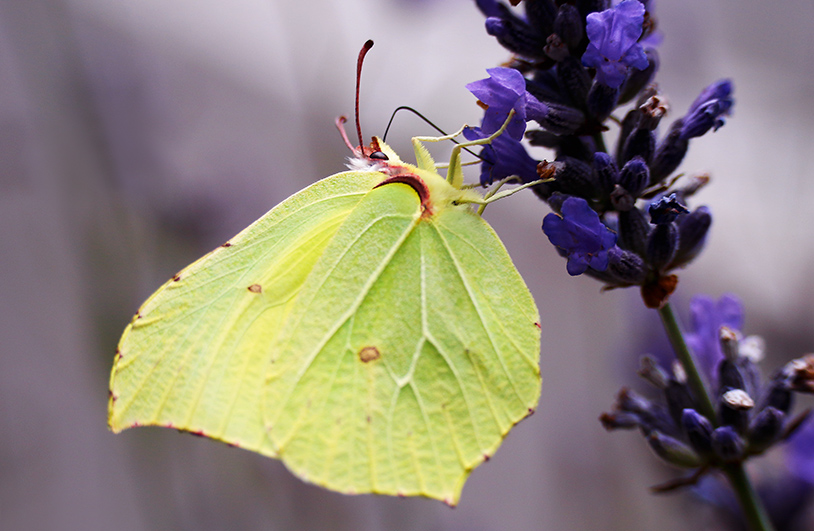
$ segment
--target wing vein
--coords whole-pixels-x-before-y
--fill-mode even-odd
[[[302,368],[297,375],[284,399],[280,403],[278,409],[283,411],[316,357],[321,353],[328,342],[358,309],[375,283],[379,278],[391,260],[415,227],[418,221],[417,215],[405,229],[402,234],[390,249],[365,283],[356,298],[345,313],[338,318],[335,325],[328,330],[312,351],[307,354],[307,360],[302,364]],[[390,218],[401,218],[406,216],[384,215],[371,220],[359,233],[342,252],[330,269],[324,274],[321,284],[315,288],[315,292],[319,291],[347,253],[362,237],[379,223]],[[292,429],[285,441],[280,441],[280,449],[296,434],[297,429]],[[301,326],[302,316],[295,327]]]
[[[468,280],[462,271],[461,267],[448,242],[435,224],[431,224],[439,236],[450,259],[455,266],[455,270],[466,290],[468,296],[472,303],[491,346],[499,360],[502,369],[516,396],[521,403],[525,403],[524,402],[517,388],[516,383],[510,374],[502,353],[497,347],[493,336],[493,332],[488,325]]]

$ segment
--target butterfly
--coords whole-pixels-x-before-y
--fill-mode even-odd
[[[497,235],[473,207],[495,200],[463,185],[460,152],[463,147],[491,142],[502,130],[489,138],[455,145],[445,179],[422,143],[454,137],[413,138],[417,164],[404,163],[380,138],[355,149],[347,171],[326,177],[283,201],[230,240],[174,275],[140,307],[119,342],[110,381],[109,426],[115,433],[134,426],[156,425],[187,431],[279,459],[299,478],[338,492],[431,497],[455,506],[469,472],[494,453],[512,426],[534,411],[540,394],[540,323],[534,300]]]

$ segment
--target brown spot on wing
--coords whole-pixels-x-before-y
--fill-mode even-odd
[[[359,358],[363,363],[367,363],[381,358],[381,354],[377,347],[373,346],[366,346],[361,349],[358,354]]]
[[[223,244],[222,245],[221,247],[227,248],[232,246],[231,242],[228,241]]]
[[[178,273],[176,273],[172,278],[173,281],[178,282],[181,278],[180,272]]]
[[[247,288],[250,292],[255,293],[261,293],[262,291],[262,286],[259,284],[252,284]]]

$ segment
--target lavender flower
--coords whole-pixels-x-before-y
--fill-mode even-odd
[[[581,62],[586,66],[595,68],[597,73],[597,81],[612,88],[619,88],[625,80],[631,67],[641,70],[646,69],[649,63],[642,46],[637,41],[642,34],[645,9],[644,5],[637,0],[625,0],[613,8],[588,15],[586,31],[590,41]]]
[[[604,271],[608,265],[608,250],[612,248],[616,241],[616,235],[601,222],[596,212],[592,210],[586,201],[580,198],[570,197],[563,202],[561,215],[550,213],[543,220],[543,230],[553,245],[568,257],[567,270],[570,275],[575,276],[583,273],[590,267],[598,271]]]
[[[668,179],[686,154],[690,138],[719,126],[732,105],[730,81],[719,82],[704,89],[684,117],[674,121],[661,141],[657,137],[658,126],[670,109],[653,82],[659,59],[653,47],[660,38],[651,0],[605,0],[580,3],[533,0],[522,1],[523,14],[498,0],[476,0],[476,4],[487,17],[486,30],[515,55],[507,68],[489,70],[490,78],[469,85],[470,90],[487,106],[481,127],[466,132],[467,138],[481,138],[498,129],[513,108],[517,114],[506,135],[482,151],[481,183],[485,185],[512,174],[527,183],[534,178],[535,156],[518,143],[526,125],[534,121],[538,127],[525,131],[529,145],[552,149],[555,156],[536,165],[537,174],[552,181],[534,187],[535,193],[557,213],[567,198],[580,198],[598,217],[597,224],[614,228],[618,236],[617,246],[596,244],[606,229],[593,233],[593,248],[557,240],[571,224],[548,215],[544,230],[563,256],[568,257],[568,272],[574,274],[586,273],[610,287],[640,286],[644,303],[651,308],[663,307],[679,282],[673,271],[690,263],[700,253],[711,223],[711,213],[704,207],[691,212],[686,201],[693,194]],[[602,133],[609,129],[619,130],[615,150],[606,149]],[[610,123],[610,117],[626,102],[634,102],[619,125]],[[647,204],[655,197],[667,197],[653,206],[652,225],[647,214]]]
[[[543,119],[548,112],[548,107],[526,91],[526,81],[523,75],[515,69],[499,67],[486,70],[491,77],[467,84],[466,88],[488,107],[484,114],[480,130],[487,136],[499,130],[507,119],[510,111],[514,110],[515,114],[506,129],[504,134],[518,141],[522,139],[526,127],[525,121]]]
[[[657,455],[676,466],[700,469],[697,474],[670,484],[670,488],[694,483],[707,470],[741,462],[768,449],[782,440],[799,421],[790,419],[795,379],[802,369],[802,360],[796,360],[784,367],[768,380],[762,378],[755,362],[755,353],[750,338],[742,339],[739,330],[743,320],[743,312],[739,301],[734,296],[726,296],[716,303],[708,296],[697,296],[692,303],[694,333],[687,335],[687,342],[693,344],[697,357],[718,359],[717,365],[712,366],[708,363],[703,371],[712,389],[712,396],[716,397],[715,414],[708,418],[701,413],[706,409],[690,388],[683,367],[674,361],[672,373],[664,369],[651,357],[643,357],[639,375],[662,391],[663,401],[649,400],[627,389],[620,391],[614,411],[602,415],[601,420],[607,429],[624,429],[639,428]]]
[[[518,55],[529,58],[541,58],[545,57],[544,49],[546,38],[551,31],[555,9],[550,0],[536,1],[544,9],[537,9],[525,19],[516,15],[504,4],[495,0],[476,0],[476,5],[487,18],[485,25],[488,34],[494,36],[501,45]]]
[[[805,424],[798,429],[789,443],[786,453],[786,462],[788,471],[795,476],[805,481],[809,486],[814,487],[814,421],[809,419]]]
[[[681,139],[687,139],[701,136],[711,129],[716,130],[724,124],[723,116],[728,115],[734,103],[732,96],[732,84],[730,80],[719,80],[706,88],[694,101],[684,118],[681,130]]]
[[[737,297],[728,294],[723,296],[717,301],[705,295],[700,295],[693,298],[690,303],[690,326],[692,331],[685,335],[686,342],[696,357],[696,361],[704,374],[713,375],[717,365],[724,357],[720,342],[719,329],[724,326],[738,333],[742,330],[744,319],[743,306]]]

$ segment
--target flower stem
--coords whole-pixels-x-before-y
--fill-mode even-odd
[[[697,368],[691,353],[684,339],[682,331],[668,301],[658,310],[666,332],[678,359],[687,375],[687,382],[699,406],[701,413],[717,425],[717,418],[712,401]],[[734,490],[750,528],[756,531],[772,531],[773,527],[760,500],[751,483],[742,463],[734,463],[724,466],[723,470]]]
[[[750,528],[755,531],[771,531],[774,529],[768,517],[759,497],[753,487],[742,463],[736,463],[727,465],[723,469],[733,488],[743,511],[746,520]]]
[[[671,344],[676,355],[687,375],[687,382],[694,396],[700,405],[701,413],[717,425],[717,418],[714,407],[687,345],[677,320],[668,301],[658,311]]]
[[[595,143],[595,150],[598,152],[605,152],[606,154],[607,150],[602,133],[597,133],[593,135],[593,139]]]

